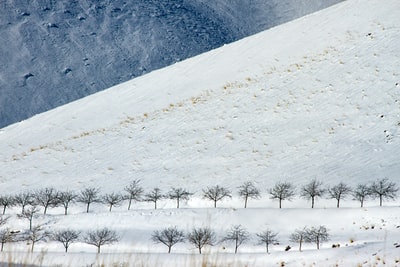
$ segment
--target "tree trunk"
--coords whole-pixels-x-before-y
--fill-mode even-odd
[[[214,200],[214,208],[218,207],[217,206],[217,200]]]
[[[44,208],[44,215],[46,215],[47,211],[47,207],[49,206],[45,205]]]
[[[32,230],[32,217],[29,221],[29,230]]]
[[[340,204],[338,203],[340,203],[340,199],[337,199],[337,207],[338,209]]]
[[[1,242],[1,252],[3,252],[4,242]]]
[[[202,254],[201,247],[199,247],[199,254]]]
[[[177,198],[177,206],[178,210],[180,206],[179,203],[180,205],[180,200],[181,199]]]
[[[382,195],[379,196],[380,200],[380,206],[382,206],[382,197],[383,199]]]
[[[171,249],[172,246],[168,246],[168,252],[170,255]]]
[[[269,244],[267,242],[266,245],[267,255],[269,252]]]
[[[113,211],[112,210],[112,205],[110,205],[109,212]]]
[[[314,208],[314,197],[312,197],[312,207],[310,208]]]
[[[360,202],[361,204],[361,209],[363,206],[364,198],[361,198]]]
[[[236,238],[235,243],[235,254],[237,254],[238,246],[238,241]]]
[[[244,208],[247,208],[248,196],[246,196],[245,199],[245,203]]]
[[[157,201],[154,201],[155,205],[155,209],[157,209]]]
[[[68,215],[67,214],[68,207],[65,207],[65,211],[64,215]]]
[[[6,205],[4,205],[3,210],[3,216],[5,213],[6,209]]]
[[[282,199],[280,197],[279,202],[279,207],[281,210],[282,206]]]
[[[129,198],[128,210],[130,210],[132,199],[133,198]]]
[[[68,245],[66,245],[65,247],[65,251],[67,254],[68,250]]]
[[[100,245],[96,247],[99,248],[97,250],[97,252],[99,255],[101,246]]]
[[[33,241],[32,240],[31,251],[32,253],[34,249],[34,246],[35,242]]]
[[[86,209],[87,213],[89,213],[89,209],[90,203],[87,203],[87,211]]]

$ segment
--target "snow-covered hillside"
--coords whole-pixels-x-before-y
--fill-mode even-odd
[[[0,2],[0,100],[0,128],[120,83],[156,69],[172,64],[183,59],[191,57],[282,23],[337,3],[342,0],[302,0],[235,1],[229,0],[210,1],[190,0],[149,0],[131,1],[113,0],[87,1],[83,0],[75,1],[66,0],[60,1],[37,0],[27,1],[4,0]]]
[[[132,211],[126,211],[125,204],[109,213],[105,205],[97,204],[89,215],[84,212],[84,206],[76,203],[68,216],[62,215],[62,208],[51,209],[50,214],[37,219],[52,229],[70,227],[82,230],[107,226],[115,229],[123,236],[118,244],[106,247],[98,259],[91,247],[82,243],[71,246],[71,253],[62,254],[58,244],[53,242],[38,244],[37,251],[45,248],[45,264],[86,262],[139,262],[146,266],[196,266],[207,260],[222,265],[278,266],[283,262],[288,266],[398,266],[400,251],[396,246],[400,241],[398,200],[384,202],[384,207],[378,207],[378,200],[368,199],[363,209],[349,197],[338,210],[333,199],[317,199],[316,209],[310,209],[307,201],[296,197],[293,202],[286,202],[283,209],[277,209],[277,203],[269,199],[268,191],[277,181],[289,181],[299,188],[315,177],[327,187],[343,181],[350,186],[386,178],[400,185],[400,163],[398,153],[400,146],[400,42],[398,38],[400,31],[399,2],[395,0],[351,0],[154,72],[0,130],[0,188],[4,195],[51,186],[62,189],[79,190],[88,186],[100,187],[103,193],[120,191],[134,179],[140,179],[146,191],[158,187],[165,192],[172,187],[184,187],[195,194],[177,210],[172,200],[160,201],[158,210],[152,210],[152,203],[136,203]],[[280,233],[280,242],[268,256],[253,236],[235,257],[229,244],[222,243],[212,248],[204,259],[188,244],[180,244],[173,248],[173,256],[166,255],[164,245],[154,245],[150,239],[152,231],[175,224],[184,230],[200,225],[210,225],[221,236],[233,224],[241,224],[253,234],[268,227]],[[324,225],[330,230],[331,238],[318,252],[312,245],[307,245],[304,252],[299,252],[288,237],[296,228]],[[209,201],[202,199],[202,189],[217,184],[227,186],[233,193],[232,200],[223,201],[216,210]],[[237,194],[237,187],[247,180],[254,181],[262,192],[261,200],[252,200],[246,210]],[[17,207],[9,210],[14,228],[25,229],[27,224],[15,215],[20,211]],[[8,251],[26,258],[24,244],[9,246]],[[341,243],[340,249],[332,249],[331,244]],[[283,251],[289,243],[295,249]]]

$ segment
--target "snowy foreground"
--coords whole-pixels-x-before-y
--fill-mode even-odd
[[[28,252],[31,246],[23,242],[6,244],[0,261],[49,266],[87,266],[104,264],[110,266],[400,266],[400,200],[384,201],[382,208],[377,199],[368,199],[363,208],[348,196],[338,210],[334,199],[317,199],[315,208],[311,210],[309,202],[296,196],[292,202],[284,201],[282,209],[278,209],[278,203],[269,199],[268,191],[277,181],[289,181],[299,188],[315,178],[328,187],[344,182],[352,187],[385,178],[400,185],[400,164],[398,152],[400,147],[400,40],[400,2],[396,0],[349,0],[338,5],[149,74],[83,99],[0,130],[0,188],[3,195],[52,186],[60,190],[70,189],[77,191],[89,186],[99,187],[102,193],[119,192],[134,179],[140,179],[146,192],[158,187],[165,193],[172,187],[182,187],[195,194],[177,210],[173,200],[161,200],[156,211],[151,203],[135,203],[128,212],[125,203],[109,212],[105,205],[95,204],[88,214],[82,204],[72,204],[69,215],[64,216],[62,208],[49,209],[49,214],[34,218],[34,224],[45,224],[49,231],[70,228],[82,231],[107,227],[117,231],[121,238],[118,243],[104,246],[98,256],[95,247],[80,242],[72,244],[68,253],[63,253],[62,244],[55,242],[37,243],[33,253]],[[175,225],[186,232],[197,226],[210,226],[221,239],[232,225],[241,224],[251,235],[250,240],[241,246],[235,256],[232,243],[221,243],[207,248],[202,256],[190,243],[178,243],[168,255],[166,246],[151,242],[152,231]],[[315,244],[305,244],[301,253],[297,244],[289,241],[289,237],[297,228],[325,225],[331,237],[318,251]],[[233,198],[222,201],[215,210],[210,201],[201,198],[203,188],[217,184],[225,186],[233,192]],[[262,192],[262,199],[250,201],[246,210],[237,194],[237,187],[247,180],[254,182]],[[272,246],[268,255],[263,245],[258,245],[255,234],[267,228],[278,232],[279,244]],[[6,209],[11,217],[8,226],[21,231],[28,229],[28,221],[17,218],[20,207]],[[340,244],[340,248],[332,248],[332,244]]]

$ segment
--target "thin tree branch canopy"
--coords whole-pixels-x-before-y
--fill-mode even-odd
[[[152,236],[152,240],[157,243],[161,243],[167,246],[168,248],[168,253],[172,252],[171,251],[171,247],[180,242],[182,242],[185,240],[185,236],[183,232],[183,231],[177,229],[176,225],[175,227],[169,227],[164,229],[160,231],[154,231],[153,235]]]
[[[205,190],[203,188],[203,197],[206,199],[212,200],[214,203],[214,207],[216,207],[216,203],[224,198],[228,197],[231,198],[231,191],[226,188],[216,185],[217,186],[209,187]]]
[[[282,206],[282,201],[285,200],[292,200],[293,196],[295,196],[295,187],[292,183],[286,182],[278,182],[273,188],[269,190],[270,196],[271,199],[275,199],[279,200],[279,208],[283,207]]]
[[[316,196],[317,197],[321,197],[325,194],[326,190],[322,187],[322,182],[318,181],[315,179],[314,178],[311,182],[303,186],[300,191],[300,195],[306,199],[311,199],[312,203],[312,208],[314,208],[314,204]]]
[[[380,206],[382,206],[383,199],[394,199],[397,197],[397,193],[399,189],[395,183],[388,180],[390,179],[384,178],[373,182],[370,188],[371,195],[374,196],[380,200]]]
[[[103,228],[101,229],[87,232],[86,236],[84,238],[84,242],[88,244],[96,246],[98,249],[97,253],[100,253],[100,249],[102,245],[108,244],[112,244],[119,241],[119,237],[117,233],[114,231],[108,228]]]
[[[216,236],[214,231],[207,227],[201,227],[199,228],[194,228],[188,235],[188,241],[194,245],[199,250],[199,254],[203,253],[202,252],[202,248],[207,245],[212,246],[215,244],[216,240]]]
[[[239,187],[239,196],[243,198],[245,201],[245,207],[246,209],[247,205],[248,198],[258,199],[260,196],[260,190],[255,186],[253,182],[249,181],[247,182],[246,182],[240,186]]]
[[[231,227],[231,228],[227,233],[223,239],[221,240],[222,242],[227,241],[236,243],[235,244],[235,254],[237,253],[238,247],[248,240],[250,236],[249,232],[240,225],[235,225]]]

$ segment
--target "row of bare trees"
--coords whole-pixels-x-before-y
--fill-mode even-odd
[[[89,212],[91,204],[96,203],[102,203],[107,204],[111,212],[113,207],[121,205],[123,201],[128,201],[128,210],[131,208],[132,202],[145,201],[154,203],[154,208],[157,209],[158,202],[163,199],[170,199],[175,200],[178,209],[182,200],[188,200],[194,193],[190,192],[183,188],[172,188],[166,193],[162,193],[161,189],[157,187],[146,193],[140,184],[140,180],[134,180],[129,185],[124,188],[124,193],[113,192],[102,195],[100,193],[100,189],[95,187],[88,187],[83,189],[79,192],[75,192],[70,190],[60,191],[53,188],[49,187],[32,192],[23,192],[14,196],[4,195],[0,196],[0,204],[3,208],[3,214],[5,214],[7,208],[18,205],[22,207],[21,213],[24,214],[26,206],[39,206],[43,207],[43,213],[46,214],[48,208],[62,206],[66,215],[71,204],[77,202],[86,204],[86,212]],[[279,201],[279,208],[282,208],[282,202],[286,200],[291,200],[297,195],[302,197],[311,201],[311,207],[314,208],[315,200],[322,197],[336,199],[338,209],[340,205],[340,201],[350,196],[354,199],[360,202],[361,207],[363,207],[364,201],[369,198],[378,198],[381,207],[384,199],[395,199],[399,190],[395,183],[385,178],[373,182],[370,184],[359,184],[354,188],[342,182],[336,185],[329,187],[325,187],[322,182],[315,179],[304,185],[297,190],[293,183],[287,182],[278,182],[268,191],[270,198]],[[232,198],[232,192],[227,187],[216,185],[202,190],[202,197],[213,202],[215,208],[218,202],[226,198]],[[258,187],[252,181],[247,181],[238,187],[237,193],[244,201],[244,207],[246,209],[249,199],[257,199],[261,197],[261,193]]]
[[[71,244],[78,242],[82,242],[96,247],[99,254],[103,245],[116,243],[121,239],[116,231],[106,228],[95,230],[90,230],[83,234],[79,231],[70,229],[59,230],[52,232],[46,231],[44,225],[38,225],[26,231],[22,232],[9,230],[11,229],[0,227],[0,242],[2,251],[6,243],[17,242],[30,242],[32,253],[35,245],[39,242],[57,241],[61,243],[67,253]],[[245,228],[240,225],[233,225],[218,242],[215,231],[208,227],[203,227],[193,228],[187,235],[176,227],[170,227],[160,230],[154,231],[151,238],[154,242],[163,244],[168,247],[168,253],[170,253],[173,246],[179,243],[187,241],[195,247],[202,255],[202,251],[205,246],[213,246],[219,243],[233,243],[235,254],[237,253],[240,246],[250,240],[251,235]],[[290,241],[299,243],[299,251],[302,251],[302,244],[306,242],[314,242],[319,250],[320,244],[329,240],[328,230],[323,226],[309,228],[305,227],[303,229],[297,230],[290,236]],[[268,254],[271,245],[279,244],[277,236],[279,234],[269,229],[256,234],[258,245],[265,245]],[[0,224],[4,225],[8,218],[1,217]]]
[[[185,234],[184,231],[178,229],[177,226],[165,228],[161,230],[154,231],[151,239],[157,243],[161,243],[168,247],[168,253],[170,253],[173,246],[179,243],[187,241],[197,248],[201,255],[203,247],[216,245],[218,243],[233,243],[235,254],[237,253],[240,246],[250,240],[251,235],[245,228],[240,225],[233,225],[218,242],[217,239],[216,234],[212,229],[205,227],[193,228],[189,233]],[[302,251],[302,243],[315,243],[318,249],[320,248],[320,244],[329,240],[329,234],[327,229],[324,225],[317,227],[305,227],[292,233],[290,237],[290,241],[299,243],[299,251]],[[278,244],[278,234],[270,229],[266,229],[263,231],[256,234],[258,245],[265,245],[268,254],[270,245]],[[288,246],[286,250],[291,249]]]
[[[112,244],[118,241],[120,237],[118,235],[115,231],[108,228],[104,228],[96,230],[90,230],[83,234],[80,231],[68,229],[64,230],[60,230],[53,232],[46,231],[46,225],[36,225],[28,230],[21,232],[12,230],[8,227],[0,227],[0,235],[1,251],[3,251],[4,246],[6,243],[17,242],[26,242],[30,243],[32,253],[35,245],[39,242],[58,241],[64,246],[66,253],[71,244],[77,242],[83,242],[97,247],[97,253],[100,253],[101,246],[108,244]],[[1,217],[0,224],[4,225],[7,221],[7,217]]]

